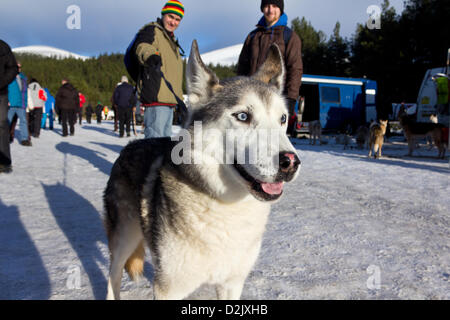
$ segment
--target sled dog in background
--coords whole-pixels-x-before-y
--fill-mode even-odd
[[[358,129],[356,133],[355,138],[357,144],[357,148],[359,149],[363,149],[368,147],[369,137],[369,127],[368,129],[365,125],[361,125]]]
[[[239,299],[247,276],[257,259],[271,205],[281,197],[285,183],[294,180],[299,173],[300,161],[295,150],[286,135],[288,112],[282,93],[285,73],[282,56],[278,47],[273,45],[265,62],[253,77],[236,77],[220,83],[217,77],[201,60],[197,44],[194,39],[187,67],[187,83],[190,106],[188,119],[184,121],[183,130],[190,133],[190,153],[183,149],[183,156],[190,160],[199,155],[209,159],[208,164],[192,162],[176,164],[173,159],[178,147],[187,141],[167,138],[136,140],[124,148],[113,166],[104,195],[105,223],[111,257],[107,299],[119,299],[123,267],[133,279],[143,273],[145,246],[149,246],[154,270],[153,290],[155,299],[181,299],[188,296],[204,283],[215,285],[218,299]],[[216,129],[224,133],[228,130],[242,130],[240,141],[257,130],[274,130],[280,138],[276,148],[266,143],[266,156],[256,161],[241,161],[221,162],[211,156],[212,149],[223,148],[223,138],[208,133],[208,129]],[[250,143],[234,145],[236,154],[249,151]],[[194,123],[202,122],[202,134],[195,138]],[[204,148],[193,141],[202,140]]]
[[[444,135],[445,130],[443,125],[438,123],[427,123],[417,122],[409,116],[407,114],[405,108],[401,108],[398,116],[400,124],[402,127],[403,131],[408,143],[408,149],[409,151],[408,156],[411,156],[416,145],[417,140],[431,137],[432,141],[438,150],[438,158],[445,158],[446,148],[446,138]]]
[[[322,144],[321,139],[321,133],[322,129],[321,125],[320,120],[309,121],[309,134],[310,132],[309,139],[309,144],[313,144],[314,146],[316,143],[316,139],[318,139],[319,145]]]
[[[369,155],[367,156],[371,157],[372,153],[373,150],[374,153],[374,157],[376,158],[380,158],[382,154],[382,148],[384,141],[384,136],[386,132],[388,121],[389,120],[380,120],[380,123],[373,122],[370,126],[369,141]]]

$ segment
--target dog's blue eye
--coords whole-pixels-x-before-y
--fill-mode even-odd
[[[287,119],[287,116],[284,114],[281,119],[281,123],[283,124],[286,123]]]
[[[248,113],[243,112],[239,113],[235,115],[238,120],[240,121],[247,122],[249,119],[249,115],[247,114]]]

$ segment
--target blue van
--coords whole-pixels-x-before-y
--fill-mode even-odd
[[[296,108],[297,122],[294,128],[296,132],[308,132],[307,123],[319,119],[323,130],[328,131],[347,131],[354,132],[361,125],[369,123],[373,120],[377,120],[376,103],[378,90],[376,81],[363,78],[362,79],[325,76],[303,74],[299,99]]]

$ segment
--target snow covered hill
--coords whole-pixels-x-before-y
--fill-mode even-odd
[[[236,45],[209,52],[201,55],[203,61],[207,65],[211,63],[214,65],[219,64],[223,66],[229,66],[235,64],[237,64],[241,50],[242,50],[243,44]]]
[[[59,59],[69,58],[73,58],[85,60],[90,58],[85,56],[80,55],[64,50],[48,46],[27,46],[25,47],[20,47],[12,49],[13,52],[20,53],[34,54],[46,57],[56,57]]]
[[[416,157],[405,157],[407,146],[402,137],[388,139],[383,149],[384,158],[377,160],[367,158],[367,150],[345,149],[328,136],[328,145],[312,146],[305,139],[292,139],[302,161],[302,168],[298,180],[286,186],[282,200],[273,206],[259,257],[244,286],[242,299],[450,299],[450,240],[450,193],[448,160],[436,160],[437,149],[430,150],[422,144]],[[11,145],[14,172],[0,175],[0,299],[105,299],[109,265],[109,256],[105,232],[102,224],[103,206],[102,196],[113,164],[122,149],[131,139],[117,137],[111,121],[102,124],[76,125],[75,136],[62,138],[60,125],[56,123],[54,131],[42,131],[39,139],[32,139],[33,147],[22,147],[17,140]],[[134,283],[124,273],[121,290],[123,299],[153,299],[152,286],[153,270],[147,255],[142,281]],[[190,298],[201,299],[216,299],[215,290],[208,285],[198,289]]]
[[[207,64],[220,64],[224,66],[229,66],[237,63],[239,56],[241,50],[243,45],[241,44],[236,45],[220,49],[205,53],[201,55],[203,60]],[[69,58],[70,57],[85,60],[91,58],[89,57],[80,55],[61,49],[56,48],[49,46],[27,46],[23,47],[18,47],[11,50],[17,53],[25,53],[38,55],[46,57],[56,57],[59,59]]]

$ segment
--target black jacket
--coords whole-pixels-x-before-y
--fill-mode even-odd
[[[69,83],[65,83],[67,84],[62,85],[58,91],[55,98],[55,108],[58,113],[62,110],[71,110],[78,111],[80,106],[78,91]]]
[[[8,86],[15,78],[18,73],[18,69],[16,60],[8,44],[1,40],[0,41],[0,95],[4,95],[8,94]]]
[[[114,102],[114,104],[118,106],[120,108],[132,108],[136,104],[136,100],[133,86],[132,86],[126,82],[124,82],[115,89],[113,98]]]
[[[88,104],[86,108],[85,107],[85,111],[86,115],[91,116],[94,112],[93,108],[92,108],[91,104]]]

